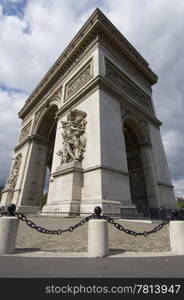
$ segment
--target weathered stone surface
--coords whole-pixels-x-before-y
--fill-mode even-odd
[[[171,251],[173,251],[175,253],[183,255],[184,253],[184,221],[171,221],[169,225],[169,235],[170,239]]]
[[[17,233],[19,221],[17,217],[11,217],[5,216],[0,218],[0,254],[9,254],[14,253],[17,236]]]
[[[108,231],[108,224],[106,220],[94,219],[95,220],[90,220],[88,226],[88,254],[87,252],[88,257],[103,257],[108,255],[109,251]]]

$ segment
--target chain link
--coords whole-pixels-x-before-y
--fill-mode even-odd
[[[88,216],[82,220],[78,223],[74,225],[72,225],[65,229],[62,229],[50,230],[40,226],[37,226],[35,223],[28,219],[27,218],[24,214],[19,212],[15,212],[15,217],[16,215],[18,219],[26,223],[27,225],[33,229],[34,229],[41,233],[49,234],[53,234],[60,235],[66,232],[71,232],[80,226],[84,224],[89,221],[89,220],[93,218],[93,214]]]
[[[102,218],[108,221],[108,223],[112,224],[117,229],[124,232],[124,233],[134,236],[141,236],[141,235],[146,237],[151,234],[155,233],[160,230],[172,220],[172,218],[167,218],[169,219],[165,220],[161,223],[151,230],[149,231],[139,232],[135,232],[135,231],[124,228],[122,225],[114,221],[115,220],[108,216],[102,216]]]
[[[107,220],[107,222],[114,226],[118,230],[130,235],[135,236],[143,236],[147,237],[149,235],[157,232],[160,230],[172,220],[174,220],[178,219],[183,220],[184,218],[183,214],[180,213],[180,215],[176,212],[172,214],[167,216],[163,221],[150,231],[138,232],[132,231],[134,230],[127,229],[122,225],[114,221],[114,219],[109,216],[101,215],[101,208],[99,207],[94,208],[97,209],[93,214],[88,216],[75,225],[72,225],[65,229],[62,229],[50,230],[40,226],[38,226],[32,221],[27,218],[23,213],[14,211],[16,210],[16,206],[12,204],[9,208],[8,206],[8,212],[7,210],[6,212],[4,207],[1,208],[0,213],[0,217],[12,215],[10,216],[17,216],[18,219],[26,223],[31,228],[36,230],[41,233],[61,235],[66,232],[72,232],[77,228],[80,226],[84,225],[86,223],[91,219],[102,219]]]

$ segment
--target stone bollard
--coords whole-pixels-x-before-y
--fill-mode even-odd
[[[88,228],[88,257],[102,257],[107,256],[109,251],[108,246],[108,223],[106,220],[102,219],[92,219],[89,221]]]
[[[170,241],[171,251],[178,254],[184,254],[184,221],[170,221],[169,225],[169,229]]]
[[[9,216],[4,216],[0,218],[0,254],[9,254],[14,253],[14,251],[16,240],[18,227],[19,221],[17,217]]]

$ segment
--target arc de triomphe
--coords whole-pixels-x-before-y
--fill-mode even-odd
[[[122,207],[150,208],[167,207],[175,207],[175,200],[167,163],[160,133],[161,122],[157,119],[152,98],[152,91],[151,86],[155,84],[158,78],[152,71],[146,61],[104,15],[98,8],[87,21],[26,101],[24,106],[19,113],[22,123],[20,138],[15,148],[15,155],[8,180],[4,189],[2,198],[1,205],[16,204],[19,211],[28,212],[37,212],[40,208],[40,200],[43,194],[46,172],[50,170],[50,176],[47,202],[41,211],[45,213],[59,213],[65,215],[81,215],[91,213],[95,205],[101,205],[104,213],[118,215]]]

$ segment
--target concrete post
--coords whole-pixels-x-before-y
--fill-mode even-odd
[[[106,220],[100,219],[93,219],[89,221],[88,228],[88,257],[102,257],[107,256],[109,251],[108,246],[108,223]]]
[[[15,244],[16,242],[17,233],[19,221],[17,217],[7,216],[5,216],[0,218],[0,254],[9,254],[14,253]]]
[[[171,247],[171,251],[176,253],[179,254],[184,254],[184,221],[170,221],[169,226],[170,243]]]

